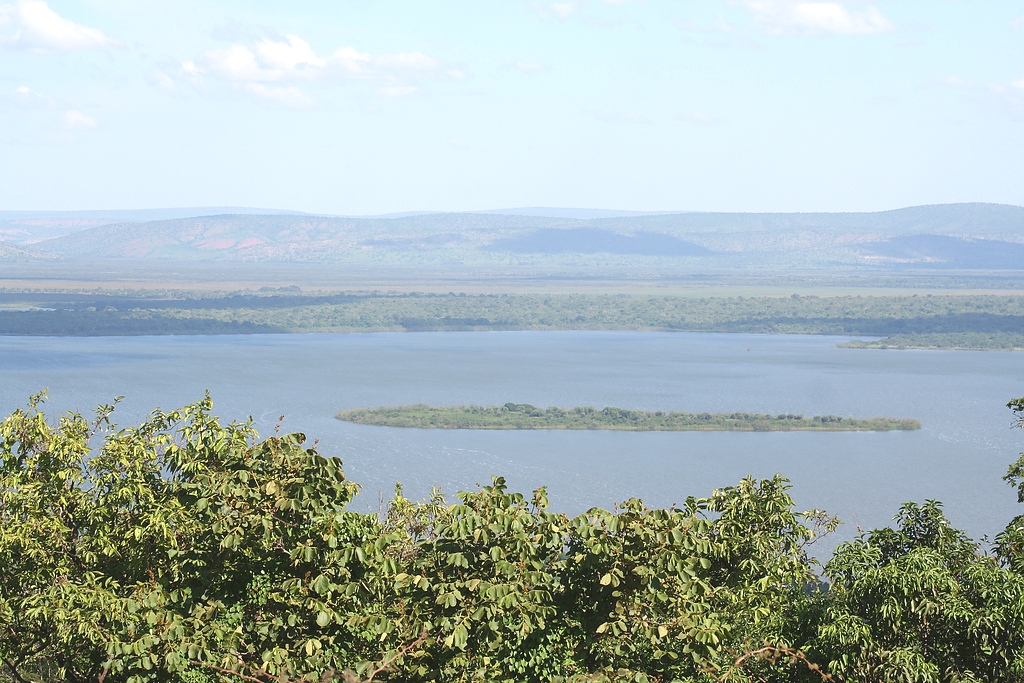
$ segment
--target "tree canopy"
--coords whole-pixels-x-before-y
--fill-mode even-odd
[[[1024,681],[1024,516],[1014,519],[987,550],[950,525],[937,501],[903,505],[892,528],[871,531],[840,547],[823,567],[814,562],[807,547],[839,522],[821,511],[797,511],[786,478],[748,479],[677,507],[652,510],[636,499],[571,518],[550,510],[544,488],[527,495],[511,492],[502,478],[449,502],[439,492],[422,503],[406,499],[400,487],[381,515],[347,509],[358,488],[344,477],[340,461],[320,455],[301,433],[260,438],[250,423],[224,423],[213,415],[210,397],[176,411],[155,411],[140,425],[120,429],[112,421],[114,406],[101,406],[92,420],[73,413],[48,421],[39,395],[0,423],[0,681],[142,683],[148,681],[281,683],[351,681]],[[1024,502],[1024,454],[1005,476]],[[1008,404],[1019,421],[1024,414],[1024,398]]]

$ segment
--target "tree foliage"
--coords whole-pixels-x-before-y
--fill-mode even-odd
[[[92,421],[71,413],[48,423],[38,397],[0,423],[0,679],[15,681],[149,681],[281,683],[351,681],[912,681],[1024,681],[1024,578],[1021,573],[1022,518],[1013,521],[989,554],[948,523],[937,501],[903,506],[892,529],[874,530],[840,547],[822,570],[808,555],[808,545],[838,522],[820,511],[796,512],[786,479],[748,480],[670,509],[650,509],[635,498],[610,511],[596,508],[574,518],[550,510],[544,488],[528,496],[510,491],[501,478],[450,503],[438,492],[422,503],[406,499],[399,488],[381,516],[346,509],[358,488],[344,477],[339,460],[324,457],[298,433],[260,439],[249,423],[224,424],[213,415],[210,398],[173,412],[154,411],[142,425],[120,429],[111,423],[112,406],[101,406]],[[1024,474],[1024,455],[1006,476],[1016,487]],[[1010,404],[1019,418],[1024,400]]]
[[[343,293],[339,294],[251,293],[229,295],[174,291],[151,291],[120,294],[78,293],[0,293],[0,300],[32,310],[7,310],[0,319],[0,333],[7,335],[47,335],[70,336],[163,334],[253,334],[322,331],[340,332],[456,330],[647,330],[790,334],[820,334],[883,337],[877,340],[849,342],[848,346],[866,348],[975,348],[1011,350],[1024,348],[1024,297],[999,295],[855,296],[728,296],[701,298],[657,295],[556,293],[504,294]]]

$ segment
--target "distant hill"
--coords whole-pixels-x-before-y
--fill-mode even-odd
[[[225,214],[270,215],[311,215],[304,212],[274,209],[234,207],[186,207],[182,208],[173,208],[110,210],[56,211],[22,211],[0,210],[0,221],[19,220],[98,220],[105,223],[120,222],[140,222]]]
[[[1024,207],[998,204],[968,203],[920,206],[879,212],[837,213],[683,213],[604,218],[589,221],[590,226],[611,229],[633,228],[661,232],[788,232],[803,231],[848,232],[863,236],[878,233],[888,236],[919,233],[970,235],[976,236],[1014,234],[1024,236]]]
[[[544,228],[511,238],[495,240],[486,247],[490,250],[517,253],[552,254],[580,253],[585,254],[606,253],[611,254],[679,257],[684,256],[706,256],[712,254],[710,250],[702,246],[661,233],[643,232],[628,235],[592,228]]]
[[[47,261],[59,259],[59,257],[51,253],[43,252],[30,248],[26,248],[0,241],[0,262],[14,262]]]
[[[0,239],[19,244],[31,244],[42,240],[55,238],[85,229],[116,223],[139,223],[161,220],[188,218],[225,214],[268,215],[309,215],[293,211],[270,209],[231,207],[192,207],[188,208],[174,208],[131,210],[40,211],[0,211]]]
[[[707,267],[780,269],[793,268],[850,268],[1024,269],[1024,207],[990,204],[957,204],[916,207],[873,213],[695,213],[610,215],[600,210],[591,218],[574,217],[585,210],[527,209],[496,212],[402,214],[389,217],[339,217],[284,213],[206,215],[147,221],[122,221],[82,229],[30,245],[33,252],[65,259],[158,259],[172,261],[249,261],[345,263],[372,266],[417,266],[586,267],[592,265],[654,268]]]
[[[149,258],[195,260],[330,260],[352,252],[381,251],[417,251],[453,242],[470,247],[478,246],[498,235],[562,222],[555,219],[467,214],[427,214],[386,219],[373,218],[272,215],[222,215],[139,223],[118,223],[90,229],[40,243],[39,248],[65,258]]]
[[[866,254],[877,259],[910,266],[967,269],[1024,269],[1024,244],[1014,243],[998,240],[976,239],[966,239],[941,235],[910,235],[897,237],[867,245]]]
[[[681,212],[665,211],[632,211],[597,209],[567,208],[537,207],[521,207],[523,208],[501,209],[478,211],[473,213],[525,216],[587,220],[598,218],[631,217],[654,215],[677,214]]]

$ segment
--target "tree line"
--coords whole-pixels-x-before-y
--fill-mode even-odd
[[[250,423],[224,423],[213,415],[210,397],[177,411],[155,411],[138,426],[115,427],[112,405],[101,406],[93,419],[69,413],[50,423],[36,397],[0,423],[0,680],[15,682],[330,683],[334,681],[615,681],[1024,681],[1024,515],[1016,518],[985,548],[951,526],[937,501],[904,504],[892,528],[876,529],[840,546],[822,567],[808,553],[811,544],[839,523],[823,511],[797,511],[784,478],[747,479],[676,507],[652,510],[636,499],[570,518],[549,509],[545,488],[526,495],[509,491],[503,478],[449,501],[438,492],[422,503],[406,499],[399,487],[381,515],[347,509],[359,487],[345,478],[340,460],[323,456],[299,433],[259,438]],[[1005,475],[1024,503],[1024,454]],[[1018,418],[1024,416],[1024,398],[1008,404]]]
[[[791,334],[819,334],[886,337],[878,346],[899,347],[1024,349],[1024,297],[993,295],[790,297],[708,297],[584,294],[529,294],[491,295],[354,293],[317,296],[280,293],[199,297],[185,293],[166,293],[163,297],[115,295],[30,295],[2,294],[5,304],[29,304],[39,310],[0,310],[0,335],[237,334],[297,332],[434,331],[469,330],[648,330]]]

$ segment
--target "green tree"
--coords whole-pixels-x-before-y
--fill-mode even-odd
[[[123,616],[123,603],[112,596],[110,578],[94,570],[102,559],[90,535],[91,513],[82,465],[91,433],[103,423],[107,410],[91,426],[79,416],[66,416],[53,429],[36,409],[43,396],[33,396],[28,410],[18,410],[0,424],[0,625],[0,664],[7,675],[19,682],[44,670],[52,677],[70,681],[96,680],[107,658],[105,650],[111,621]]]
[[[825,569],[832,582],[827,608],[815,647],[828,659],[828,669],[844,679],[894,681],[1020,681],[1024,671],[1024,577],[999,567],[993,558],[985,555],[963,534],[950,526],[937,502],[931,501],[924,505],[905,504],[897,517],[899,528],[874,531],[859,540],[841,546]]]
[[[938,502],[930,501],[923,505],[905,503],[896,518],[898,528],[876,530],[840,547],[824,570],[832,582],[825,614],[812,650],[828,664],[828,670],[845,679],[872,681],[1023,681],[1024,675],[1024,576],[1021,572],[1024,534],[1024,515],[1015,518],[997,538],[992,556],[949,524]],[[1024,503],[1024,454],[1003,477],[1018,489],[1018,500]],[[1024,398],[1009,402],[1019,426],[1024,426]]]
[[[1020,516],[998,537],[991,555],[950,525],[937,501],[902,506],[894,528],[873,531],[841,546],[823,570],[830,585],[822,584],[806,547],[838,522],[820,511],[796,512],[786,479],[746,480],[675,508],[650,509],[634,498],[611,511],[596,508],[572,519],[549,510],[544,488],[529,497],[509,491],[502,478],[449,504],[438,491],[426,502],[409,501],[398,488],[383,517],[346,509],[358,488],[344,477],[339,460],[323,457],[297,433],[260,439],[249,423],[221,424],[208,398],[174,412],[154,411],[142,425],[119,430],[110,420],[113,406],[101,406],[94,421],[72,413],[48,424],[36,398],[0,423],[0,679],[21,683],[58,681],[224,683],[399,681],[701,682],[724,681],[1024,681],[1024,577],[1021,573]],[[1023,496],[1024,455],[1005,477]],[[1019,421],[1024,400],[1010,403]]]
[[[38,409],[39,397],[0,424],[0,577],[0,665],[15,680],[161,679],[188,670],[237,671],[254,677],[298,679],[361,664],[360,601],[367,592],[360,587],[366,553],[383,540],[375,517],[344,511],[357,488],[344,478],[339,460],[320,457],[297,433],[259,441],[250,424],[223,425],[212,415],[209,398],[175,412],[156,411],[139,427],[117,430],[108,425],[109,405],[91,425],[79,415],[67,415],[51,427]],[[90,440],[106,427],[101,446],[91,450]]]
[[[797,616],[804,604],[814,599],[805,588],[816,583],[805,549],[815,533],[793,509],[786,481],[778,477],[764,481],[745,480],[706,499],[690,499],[683,509],[653,510],[632,499],[615,512],[595,509],[573,519],[548,511],[545,491],[539,488],[531,499],[508,491],[501,477],[479,491],[460,493],[460,503],[448,506],[439,497],[422,506],[398,496],[390,509],[388,526],[414,530],[397,552],[404,557],[394,581],[392,623],[404,625],[394,635],[407,641],[424,625],[432,634],[415,653],[416,666],[402,671],[401,680],[499,681],[588,679],[593,676],[632,681],[709,679],[721,674],[743,679],[749,670],[765,671],[770,667],[757,658],[742,666],[733,666],[738,655],[768,643],[785,649],[798,639]],[[831,529],[835,521],[813,513],[812,517]]]
[[[1019,573],[1024,573],[1024,515],[1019,515],[1010,522],[1006,528],[996,539],[996,546],[997,554],[1001,561]],[[1018,503],[1024,503],[1024,453],[1021,454],[1017,461],[1010,466],[1004,478],[1010,485],[1017,488]],[[1024,428],[1024,397],[1011,400],[1007,405],[1013,412],[1017,427]]]

